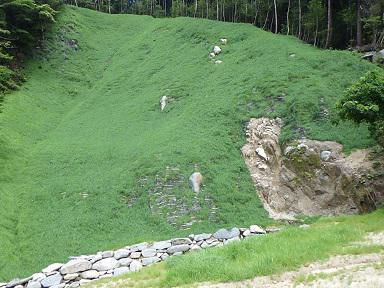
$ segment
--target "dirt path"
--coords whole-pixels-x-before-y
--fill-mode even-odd
[[[274,276],[257,277],[253,279],[239,282],[212,284],[203,284],[198,287],[205,288],[253,287],[258,288],[286,288],[291,287],[304,288],[308,287],[319,288],[380,288],[384,287],[384,253],[373,253],[375,254],[352,255],[334,256],[324,262],[317,262],[301,268],[297,271],[289,272],[280,275]],[[357,246],[384,245],[384,233],[371,234],[367,236],[366,241],[353,244]]]

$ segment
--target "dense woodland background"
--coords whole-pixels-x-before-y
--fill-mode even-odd
[[[231,22],[242,22],[251,23],[257,27],[277,33],[295,36],[318,47],[339,49],[354,48],[363,51],[376,50],[384,46],[384,0],[63,0],[0,0],[0,92],[4,92],[15,88],[23,80],[20,72],[15,72],[26,57],[30,55],[34,48],[40,48],[50,24],[54,22],[54,18],[61,5],[68,4],[89,8],[108,13],[125,13],[151,15],[155,17],[176,17],[181,16],[205,18]]]

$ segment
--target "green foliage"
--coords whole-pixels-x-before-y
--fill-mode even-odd
[[[364,124],[357,128],[347,121],[334,128],[324,111],[334,114],[334,103],[345,88],[374,66],[349,52],[320,50],[289,37],[268,33],[247,24],[237,24],[187,18],[165,19],[128,15],[109,15],[89,10],[66,7],[61,13],[46,44],[46,52],[38,54],[28,63],[25,72],[29,80],[19,89],[6,97],[0,117],[0,204],[0,278],[5,280],[30,275],[50,263],[66,260],[69,255],[91,254],[103,249],[116,248],[142,241],[164,239],[217,229],[226,226],[267,225],[270,221],[259,200],[240,151],[245,142],[243,127],[250,117],[281,117],[284,122],[283,133],[287,139],[300,137],[302,132],[309,138],[340,141],[348,149],[367,147],[372,141]],[[191,203],[198,203],[201,209],[182,216],[197,220],[188,231],[168,223],[166,216],[153,209],[159,199],[154,192],[181,200],[188,209]],[[196,167],[202,172],[205,185],[199,195],[193,194],[188,186],[188,178]],[[228,37],[228,43],[217,58],[224,62],[218,66],[208,59],[208,54],[221,37]],[[162,182],[183,179],[182,184],[172,189],[157,190],[159,178]],[[159,100],[164,94],[172,99],[163,113],[159,111]],[[167,167],[177,167],[180,172],[167,174]],[[178,205],[160,211],[168,212],[179,209]]]
[[[364,122],[368,124],[371,133],[381,146],[384,146],[384,73],[376,71],[371,71],[350,87],[346,92],[342,99],[338,102],[337,107],[338,112],[341,119],[354,121],[359,124]]]

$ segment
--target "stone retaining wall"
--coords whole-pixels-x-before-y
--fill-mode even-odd
[[[116,276],[126,273],[139,271],[142,267],[150,265],[164,260],[171,256],[181,255],[187,252],[218,246],[222,246],[228,243],[241,240],[250,237],[265,234],[271,232],[275,232],[276,228],[268,229],[264,229],[256,225],[253,225],[248,228],[232,228],[231,230],[221,229],[213,234],[209,234],[205,233],[196,235],[191,235],[186,238],[179,238],[151,243],[146,242],[125,247],[115,251],[107,251],[99,252],[94,255],[85,255],[69,258],[69,262],[65,263],[54,263],[43,269],[42,271],[24,279],[15,279],[7,283],[0,283],[0,288],[42,288],[40,287],[64,288],[78,287],[93,280]]]

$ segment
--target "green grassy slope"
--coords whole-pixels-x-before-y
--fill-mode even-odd
[[[232,24],[196,19],[154,19],[149,17],[103,14],[92,11],[67,7],[62,13],[48,46],[49,57],[41,56],[29,64],[26,71],[30,78],[21,89],[7,97],[0,118],[1,128],[0,165],[0,279],[26,275],[49,263],[65,260],[67,256],[116,247],[143,240],[152,240],[201,231],[211,231],[220,226],[247,225],[253,223],[266,224],[269,220],[259,201],[240,153],[244,140],[243,130],[245,121],[252,116],[281,116],[286,122],[283,138],[294,137],[299,127],[311,138],[336,140],[345,144],[347,149],[371,145],[366,128],[343,124],[338,127],[331,126],[329,120],[321,116],[325,109],[331,111],[335,101],[347,87],[372,66],[345,52],[321,51],[289,37],[272,35],[245,24]],[[186,181],[196,165],[205,177],[205,186],[201,194],[194,199]],[[216,66],[206,57],[212,46],[221,37],[227,37],[229,42],[219,57],[224,63]],[[159,110],[159,100],[164,94],[174,99],[163,114]],[[175,212],[182,216],[170,225],[165,214]],[[197,221],[189,231],[183,231],[178,228],[192,219]],[[69,43],[70,38],[78,41],[79,49],[75,50]],[[177,183],[170,191],[164,184]]]

